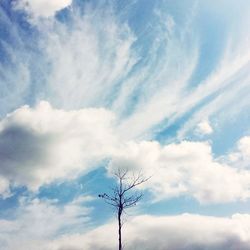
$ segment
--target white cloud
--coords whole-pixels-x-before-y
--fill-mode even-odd
[[[5,114],[22,105],[29,103],[33,100],[48,100],[57,107],[69,109],[79,109],[85,107],[106,107],[111,105],[119,91],[120,87],[134,65],[138,62],[139,58],[135,49],[136,36],[130,28],[127,22],[122,22],[116,15],[112,4],[99,3],[95,5],[92,1],[84,4],[84,14],[79,6],[74,8],[68,13],[70,22],[55,19],[51,22],[40,18],[37,26],[31,28],[36,31],[30,35],[23,31],[20,25],[16,23],[0,8],[0,19],[11,38],[11,43],[5,42],[3,37],[0,38],[3,51],[7,56],[0,65],[0,85],[3,95],[0,100],[0,114]],[[25,2],[29,3],[25,8],[30,9],[34,4],[41,12],[40,3],[32,0],[19,0],[15,2],[17,6],[23,7]],[[48,9],[51,4],[59,5],[56,0],[39,1]],[[9,63],[4,63],[5,59]]]
[[[84,207],[84,202],[80,199],[76,200],[69,204],[60,207],[55,203],[47,201],[36,200],[28,200],[24,199],[15,220],[0,220],[0,242],[3,250],[25,249],[30,248],[34,250],[90,250],[94,249],[99,250],[108,250],[117,249],[117,223],[115,222],[100,226],[94,229],[90,229],[90,223],[88,215],[90,211],[89,208]],[[250,226],[250,215],[246,214],[236,214],[229,218],[206,216],[187,214],[173,216],[157,216],[143,215],[131,218],[128,220],[123,229],[123,243],[128,250],[139,250],[143,249],[148,250],[185,250],[203,249],[212,250],[233,250],[238,249],[245,250],[249,250],[250,238],[249,234]]]
[[[93,9],[87,5],[85,11],[85,15],[80,17],[78,13],[74,13],[72,24],[69,29],[68,25],[56,21],[52,27],[43,27],[42,33],[44,40],[42,41],[44,54],[46,59],[50,65],[50,73],[46,78],[46,97],[52,103],[64,108],[77,109],[83,107],[108,106],[117,93],[115,89],[118,83],[122,81],[138,60],[135,52],[132,48],[136,39],[126,22],[121,24],[117,19],[112,10],[104,6],[103,8],[97,7]]]
[[[241,119],[242,115],[250,108],[249,93],[250,87],[249,82],[250,78],[249,71],[250,49],[249,42],[250,34],[246,24],[250,24],[248,3],[244,1],[240,3],[242,4],[230,2],[223,3],[223,8],[218,8],[218,5],[209,3],[210,7],[214,8],[216,5],[216,11],[223,12],[225,13],[221,13],[229,21],[229,36],[227,37],[222,56],[213,70],[190,95],[185,96],[192,102],[199,104],[199,100],[205,100],[206,96],[210,97],[207,102],[203,103],[184,124],[182,128],[178,132],[179,139],[183,139],[189,132],[193,130],[201,119],[215,118],[223,130],[228,128],[228,123],[235,119]],[[234,14],[231,13],[229,18],[227,11],[229,6],[234,10]],[[242,8],[239,10],[239,6]]]
[[[154,141],[130,142],[122,141],[116,131],[114,114],[104,109],[83,109],[76,111],[67,111],[54,109],[46,102],[41,102],[34,108],[24,106],[10,114],[0,121],[0,148],[1,164],[0,175],[2,179],[0,188],[3,195],[9,195],[8,184],[27,186],[30,190],[35,190],[41,186],[60,179],[74,178],[91,170],[103,159],[111,158],[108,169],[118,166],[124,166],[143,170],[147,176],[154,175],[144,186],[154,194],[156,199],[162,199],[184,195],[192,196],[202,203],[220,203],[246,199],[250,197],[250,171],[230,166],[232,161],[225,163],[219,159],[213,159],[211,146],[205,142],[183,141],[177,144],[172,143],[164,146]],[[244,137],[239,142],[239,151],[247,162],[249,137]]]
[[[224,24],[232,29],[225,43],[226,48],[218,62],[215,62],[215,67],[198,86],[189,86],[192,75],[199,69],[200,45],[200,33],[196,30],[197,4],[192,5],[185,21],[182,25],[168,13],[159,10],[156,16],[156,22],[153,27],[145,27],[145,32],[135,34],[126,22],[121,23],[112,8],[113,4],[108,5],[102,4],[95,6],[90,3],[84,6],[84,15],[80,15],[76,8],[72,10],[70,23],[57,21],[50,25],[46,26],[46,22],[39,27],[39,41],[31,44],[43,45],[39,48],[32,48],[32,52],[38,50],[39,54],[34,60],[41,70],[42,81],[38,83],[36,97],[40,98],[40,96],[61,108],[80,108],[88,106],[111,106],[121,119],[120,126],[122,133],[133,138],[142,135],[150,136],[155,132],[150,129],[157,126],[165,128],[172,125],[178,119],[202,103],[210,108],[209,114],[213,114],[222,109],[228,115],[230,109],[224,107],[230,104],[237,110],[242,100],[249,105],[248,98],[240,98],[242,91],[249,94],[249,91],[243,91],[246,84],[249,56],[248,32],[245,28],[234,30],[238,22],[244,22],[249,23],[248,13],[244,12],[239,21],[232,21],[235,27],[231,27],[229,23]],[[16,98],[23,99],[29,92],[32,74],[33,63],[32,66],[22,65],[20,75],[24,80],[11,80],[19,83],[18,87],[13,82],[13,88],[9,91],[9,84],[3,84],[8,94],[4,106],[15,102]],[[191,119],[190,124],[183,123],[184,127],[188,125],[187,130],[193,129],[201,119],[207,118],[206,109],[195,120]],[[154,38],[146,53],[141,54],[145,45],[141,38],[145,35]],[[49,5],[62,6],[67,5],[69,1],[49,1],[45,8],[53,8]],[[20,0],[20,5],[28,1],[30,6],[38,6],[43,1]],[[206,100],[216,99],[217,94],[224,91],[221,100],[214,103]],[[26,83],[21,94],[19,90],[20,82]],[[16,76],[10,69],[7,79]],[[18,92],[11,96],[12,91]],[[199,107],[194,113],[199,113]],[[38,10],[43,11],[44,7]],[[126,16],[126,12],[121,14]],[[234,94],[234,98],[229,96]],[[182,136],[187,131],[183,131]]]
[[[1,176],[0,177],[0,195],[2,198],[6,198],[12,195],[11,194],[9,187],[9,181],[5,178]]]
[[[42,185],[47,184],[59,178],[73,178],[79,174],[91,170],[101,160],[110,155],[116,143],[116,139],[113,129],[114,117],[112,113],[104,109],[84,109],[76,111],[66,111],[52,108],[47,102],[41,102],[34,108],[24,106],[10,114],[0,121],[0,155],[1,161],[0,176],[10,181],[11,185],[24,185],[31,189],[35,190]]]
[[[0,64],[0,87],[1,91],[0,106],[0,115],[1,117],[11,110],[16,108],[25,103],[25,97],[27,96],[30,89],[32,80],[31,79],[32,71],[30,68],[30,64],[32,64],[34,69],[33,57],[35,49],[35,44],[31,40],[27,49],[27,42],[23,38],[19,29],[19,25],[13,22],[12,18],[0,7],[0,22],[6,30],[6,35],[0,37],[0,44],[2,52]],[[11,39],[11,41],[7,41],[6,39]]]
[[[229,218],[221,218],[187,214],[176,216],[163,216],[159,217],[146,215],[136,217],[128,222],[124,227],[124,244],[126,249],[130,250],[139,250],[143,249],[148,250],[192,250],[196,249],[217,250],[233,250],[238,249],[245,250],[249,250],[250,238],[249,234],[250,226],[250,216],[246,214],[236,214]],[[117,234],[116,230],[116,223],[100,227],[84,235],[78,235],[66,236],[52,243],[51,249],[56,250],[90,250],[94,249],[99,250],[108,250],[116,249]]]
[[[226,117],[225,128],[232,115],[234,109],[236,115],[240,114],[239,110],[244,106],[249,107],[249,60],[250,56],[249,37],[249,32],[246,28],[246,23],[249,23],[249,7],[238,18],[230,19],[230,23],[227,24],[230,31],[225,41],[224,51],[215,63],[214,67],[208,75],[196,86],[192,86],[190,80],[191,76],[205,60],[199,61],[200,50],[200,41],[196,38],[197,33],[185,32],[183,36],[188,42],[188,38],[192,33],[193,47],[188,49],[184,46],[183,54],[186,58],[178,57],[182,59],[181,67],[183,67],[181,73],[175,72],[179,68],[175,67],[169,74],[173,73],[181,77],[178,80],[174,79],[169,79],[169,75],[161,79],[158,75],[154,77],[154,82],[162,82],[157,84],[158,88],[154,93],[149,87],[150,97],[146,102],[144,96],[130,117],[122,123],[121,129],[125,134],[127,130],[133,136],[147,135],[149,129],[155,126],[159,129],[159,122],[163,128],[170,127],[179,119],[187,114],[188,119],[183,121],[183,125],[178,132],[179,138],[183,139],[191,130],[195,129],[197,123],[202,119],[209,119],[212,115],[218,118]],[[167,46],[171,44],[171,40],[178,44],[178,48],[172,48],[177,57],[178,51],[182,48],[182,44],[180,40],[174,41],[175,37],[170,36]],[[170,69],[172,59],[171,62],[164,62],[163,65],[167,64]],[[157,74],[162,71],[159,65]],[[152,76],[150,75],[146,78],[152,80]],[[186,23],[192,22],[192,17]],[[159,88],[164,85],[165,90]],[[146,95],[147,89],[142,93]],[[168,54],[166,58],[171,58]],[[164,72],[168,71],[164,67]]]
[[[31,15],[31,18],[45,17],[46,18],[53,16],[59,11],[71,5],[72,1],[73,0],[19,0],[15,2],[15,8],[24,10],[29,14]]]
[[[238,147],[241,152],[242,153],[244,157],[250,157],[250,136],[246,136],[244,137],[239,140]]]
[[[213,132],[213,128],[211,126],[208,121],[205,121],[207,120],[201,122],[197,125],[197,129],[196,130],[198,134],[205,135],[211,134]]]
[[[149,176],[153,175],[151,179],[143,185],[147,188],[152,191],[157,199],[161,199],[185,195],[192,196],[202,203],[220,203],[246,199],[250,197],[250,171],[237,169],[229,165],[223,163],[218,160],[213,158],[211,146],[205,142],[182,141],[181,143],[162,146],[157,142],[142,141],[138,143],[132,142],[127,144],[125,148],[115,155],[110,163],[109,168],[113,168],[117,166],[129,166],[136,169],[141,169]]]
[[[0,219],[0,239],[1,249],[6,250],[11,250],[18,249],[23,250],[27,249],[42,250],[48,249],[47,244],[50,240],[65,234],[68,235],[78,232],[78,233],[86,231],[89,227],[91,223],[90,221],[89,214],[91,212],[91,208],[85,206],[91,197],[80,197],[65,205],[60,205],[55,201],[21,198],[20,206],[16,212],[14,219]]]
[[[220,203],[248,199],[250,195],[250,170],[235,167],[235,161],[214,158],[210,144],[206,142],[183,141],[176,144],[161,145],[155,141],[128,142],[122,141],[117,133],[114,114],[104,109],[83,109],[76,111],[67,111],[54,109],[46,102],[41,102],[34,108],[24,106],[10,114],[0,121],[0,150],[1,164],[0,175],[2,179],[0,187],[3,195],[8,196],[8,182],[12,185],[23,185],[32,190],[37,190],[40,186],[51,183],[56,180],[74,178],[94,169],[101,160],[109,158],[111,160],[108,166],[109,170],[117,166],[124,166],[143,170],[146,176],[154,176],[141,187],[149,189],[155,196],[155,200],[187,195],[193,197],[202,203]],[[249,138],[245,137],[239,141],[239,150],[236,155],[239,159],[239,153],[249,165],[248,145]]]
[[[230,153],[226,159],[228,161],[236,167],[241,168],[245,168],[249,169],[250,167],[250,136],[245,136],[239,140],[237,144],[237,148],[231,153]]]
[[[171,120],[173,116],[180,111],[184,111],[190,105],[186,105],[185,88],[197,65],[199,57],[199,40],[191,28],[190,28],[194,21],[196,5],[194,5],[190,14],[183,27],[173,30],[177,25],[172,26],[169,31],[168,23],[174,18],[160,11],[157,15],[159,19],[156,26],[152,31],[152,35],[156,37],[148,53],[148,62],[140,65],[140,71],[126,79],[117,98],[114,103],[115,110],[119,112],[124,107],[134,101],[133,97],[140,85],[141,87],[135,106],[129,116],[124,118],[121,122],[119,129],[121,132],[132,139],[136,137],[139,138],[154,134],[153,127],[158,125],[166,119]],[[183,39],[179,39],[178,32]],[[189,42],[192,38],[192,43]]]
[[[202,120],[207,120],[212,119],[216,120],[216,126],[218,126],[222,129],[227,129],[229,123],[234,121],[240,119],[241,115],[245,113],[249,108],[250,104],[248,95],[249,91],[249,82],[250,78],[246,75],[247,67],[242,66],[243,70],[241,70],[232,77],[232,79],[228,79],[229,86],[225,87],[222,91],[218,91],[218,95],[213,99],[204,105],[187,120],[182,127],[178,132],[178,138],[181,139],[185,138],[188,134],[194,130],[198,123]]]

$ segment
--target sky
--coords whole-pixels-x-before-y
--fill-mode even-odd
[[[124,228],[124,247],[129,250],[250,250],[250,32],[250,2],[246,0],[129,0],[0,0],[0,250],[7,250],[110,250],[117,249],[117,225],[115,213],[108,205],[98,198],[98,194],[108,191],[116,182],[111,173],[119,167],[142,171],[144,175],[152,177],[138,188],[144,194],[143,199],[126,213]]]

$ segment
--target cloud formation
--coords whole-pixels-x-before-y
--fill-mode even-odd
[[[104,159],[110,159],[108,170],[120,166],[141,169],[152,178],[141,187],[153,193],[156,201],[173,197],[190,196],[202,203],[222,203],[246,200],[250,198],[250,143],[249,136],[241,138],[232,153],[217,158],[213,155],[211,143],[186,140],[198,125],[199,133],[208,135],[214,131],[214,118],[227,129],[227,122],[233,117],[236,121],[250,106],[249,64],[250,60],[249,5],[245,0],[235,3],[224,0],[217,4],[212,1],[189,1],[188,8],[184,4],[178,8],[169,8],[168,1],[144,1],[143,6],[140,1],[132,1],[128,4],[122,1],[82,1],[60,17],[57,13],[71,5],[72,0],[13,0],[15,9],[8,9],[8,0],[1,0],[0,5],[0,90],[0,154],[0,193],[4,199],[11,195],[10,186],[26,186],[31,192],[54,181],[77,177],[92,170]],[[51,201],[34,200],[22,202],[14,220],[0,219],[0,246],[6,249],[76,250],[81,249],[115,249],[114,241],[109,242],[111,232],[116,236],[115,225],[106,225],[86,234],[80,232],[86,219],[78,200],[61,207]],[[193,215],[184,215],[172,217],[139,216],[128,223],[126,249],[187,250],[206,249],[210,250],[239,249],[244,250],[249,249],[249,215],[235,215],[231,218],[218,218]],[[30,104],[43,99],[47,100],[57,108],[52,108],[48,102],[41,102],[35,107],[24,106],[5,116],[9,112],[26,103]],[[70,227],[81,233],[74,235],[67,235]],[[164,137],[170,129],[171,142],[166,142]],[[152,9],[149,3],[158,2]],[[162,145],[158,142],[153,138],[160,138]]]
[[[149,250],[194,250],[198,249],[215,250],[233,250],[238,249],[245,250],[249,250],[250,239],[249,235],[250,223],[250,216],[246,214],[236,214],[229,218],[221,218],[197,215],[185,214],[177,216],[160,216],[162,217],[144,215],[136,217],[129,221],[124,229],[124,246],[129,250],[138,250],[142,249]],[[111,250],[116,249],[116,224],[109,224],[98,228],[84,235],[78,235],[66,236],[52,243],[52,250],[90,250],[94,249],[99,250]]]
[[[193,197],[202,203],[221,203],[248,199],[250,195],[250,169],[239,167],[249,163],[249,137],[243,137],[238,144],[238,151],[217,159],[213,157],[211,145],[207,142],[184,141],[162,145],[155,141],[128,141],[117,133],[116,119],[113,113],[104,109],[83,109],[72,111],[68,111],[52,108],[49,103],[42,101],[34,108],[24,106],[11,113],[0,121],[0,149],[1,167],[0,171],[1,181],[0,190],[3,196],[9,196],[9,184],[13,186],[26,186],[31,190],[36,191],[39,187],[50,183],[56,180],[75,178],[92,170],[104,159],[110,159],[108,170],[118,167],[124,167],[134,169],[141,169],[145,174],[152,177],[143,187],[151,191],[154,195],[156,200],[163,199],[185,195]]]
[[[90,219],[89,215],[92,209],[85,204],[93,198],[86,196],[82,196],[65,205],[59,205],[55,200],[41,200],[37,198],[32,199],[21,197],[20,200],[20,205],[15,214],[15,219],[0,219],[0,242],[2,250],[11,250],[18,249],[23,250],[27,249],[42,250],[49,250],[48,243],[52,239],[64,234],[69,235],[78,232],[85,232],[90,225]]]
[[[52,17],[59,11],[71,5],[72,1],[73,0],[52,0],[54,1],[46,0],[19,0],[15,2],[15,8],[18,9],[26,11],[30,16],[33,20],[34,19],[41,17],[46,17],[44,18]]]
[[[213,128],[211,126],[208,121],[202,121],[197,125],[197,129],[196,129],[198,134],[205,135],[211,134],[213,132]]]
[[[0,242],[3,250],[12,250],[17,249],[24,250],[31,246],[33,250],[111,250],[116,249],[117,237],[116,222],[111,222],[102,226],[92,229],[89,214],[91,210],[85,206],[88,201],[92,197],[81,197],[66,205],[60,207],[54,202],[44,201],[37,199],[31,200],[23,199],[21,206],[15,220],[0,220]],[[196,249],[217,250],[250,250],[250,240],[249,232],[250,228],[250,214],[235,214],[230,217],[217,217],[187,214],[173,216],[163,216],[141,215],[129,219],[124,228],[124,234],[123,243],[127,250],[143,249],[148,250],[192,250]]]
[[[146,136],[152,138],[159,130],[169,128],[179,119],[185,118],[178,131],[179,138],[184,138],[202,120],[208,119],[213,115],[226,116],[225,120],[229,119],[231,112],[249,106],[249,47],[248,43],[249,33],[241,23],[249,23],[248,3],[244,3],[245,8],[239,16],[235,3],[230,5],[234,11],[232,17],[228,18],[228,14],[223,10],[227,3],[223,2],[215,14],[225,16],[225,30],[229,30],[229,34],[224,34],[221,44],[217,44],[215,39],[208,37],[201,32],[200,27],[204,21],[210,19],[209,13],[203,9],[212,9],[214,4],[193,4],[197,1],[191,1],[190,9],[186,10],[180,9],[186,22],[180,21],[174,13],[161,11],[166,7],[157,8],[149,15],[142,32],[137,32],[126,10],[131,4],[127,5],[116,13],[114,4],[84,4],[84,12],[80,15],[82,6],[78,6],[67,14],[68,19],[62,21],[55,19],[54,23],[41,22],[38,30],[34,30],[39,34],[32,43],[32,50],[36,55],[30,60],[14,61],[12,67],[3,67],[2,87],[7,94],[3,96],[6,100],[0,109],[9,108],[10,104],[27,102],[26,98],[33,89],[33,82],[37,80],[35,98],[48,100],[60,108],[78,109],[84,107],[97,107],[104,106],[110,108],[119,116],[121,133],[131,137]],[[206,50],[203,46],[210,43],[215,46],[221,46],[219,55],[212,50],[211,56],[215,66],[196,83],[199,70],[206,68]],[[66,6],[70,1],[49,1],[47,5],[45,0],[36,1],[22,0],[17,2],[24,6],[45,6],[53,9]],[[215,23],[210,28],[215,32],[222,24],[220,19],[216,19]],[[17,58],[25,58],[28,52],[22,46],[18,46],[18,51],[24,52]],[[17,46],[9,46],[3,49],[13,52]],[[20,31],[18,24],[13,31]],[[9,30],[16,24],[8,24]],[[13,74],[14,64],[18,70]],[[200,20],[200,12],[205,16]],[[40,12],[44,9],[36,7]],[[35,71],[33,65],[38,65]],[[205,41],[200,40],[201,36]]]
[[[228,159],[230,161],[236,166],[238,165],[239,166],[242,168],[250,169],[250,136],[244,136],[238,141],[237,146],[235,150],[229,154]]]
[[[112,9],[102,5],[95,8],[87,5],[83,17],[76,12],[71,18],[73,19],[70,27],[66,23],[55,22],[52,27],[48,27],[44,26],[42,32],[43,36],[42,47],[45,57],[51,67],[48,75],[46,78],[46,97],[52,103],[64,108],[77,109],[83,107],[93,107],[100,106],[105,107],[110,106],[118,91],[121,83],[136,63],[138,59],[136,53],[132,47],[135,44],[136,38],[127,23],[122,23],[114,14]]]
[[[220,203],[240,200],[244,200],[250,197],[250,171],[234,167],[219,160],[213,157],[210,144],[206,142],[183,141],[179,143],[174,143],[163,146],[154,141],[145,141],[137,143],[133,142],[127,144],[125,148],[113,157],[108,168],[112,169],[118,166],[125,167],[129,167],[133,169],[142,169],[145,173],[145,175],[152,176],[150,180],[144,184],[144,188],[147,188],[152,191],[157,199],[161,199],[185,195],[191,196],[203,203]]]
[[[5,178],[2,176],[0,176],[0,197],[4,199],[12,195],[11,194],[9,187],[9,180]]]
[[[80,173],[85,173],[93,168],[102,159],[110,155],[115,144],[116,140],[113,129],[114,117],[112,113],[104,109],[84,109],[76,111],[66,111],[52,108],[49,103],[42,101],[34,109],[27,106],[23,106],[7,116],[0,121],[0,157],[1,161],[0,176],[8,180],[13,185],[24,185],[33,190],[35,190],[44,184],[48,184],[57,179],[64,178],[71,178],[75,177]]]

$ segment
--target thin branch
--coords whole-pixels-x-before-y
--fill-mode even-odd
[[[128,187],[123,190],[123,194],[137,186],[142,184],[143,183],[147,181],[151,178],[151,176],[147,178],[139,179],[142,177],[138,176],[135,180],[134,179],[130,185],[128,185]]]

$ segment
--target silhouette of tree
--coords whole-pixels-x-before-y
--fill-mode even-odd
[[[132,190],[139,185],[145,182],[149,179],[144,177],[141,171],[133,171],[126,169],[120,169],[120,168],[113,172],[114,177],[117,179],[117,184],[111,188],[112,192],[108,194],[106,193],[97,195],[101,198],[103,198],[106,203],[115,208],[117,213],[118,227],[118,236],[119,250],[123,250],[122,241],[122,227],[123,225],[122,220],[122,216],[125,210],[136,205],[138,201],[142,198],[143,194],[140,192]]]

